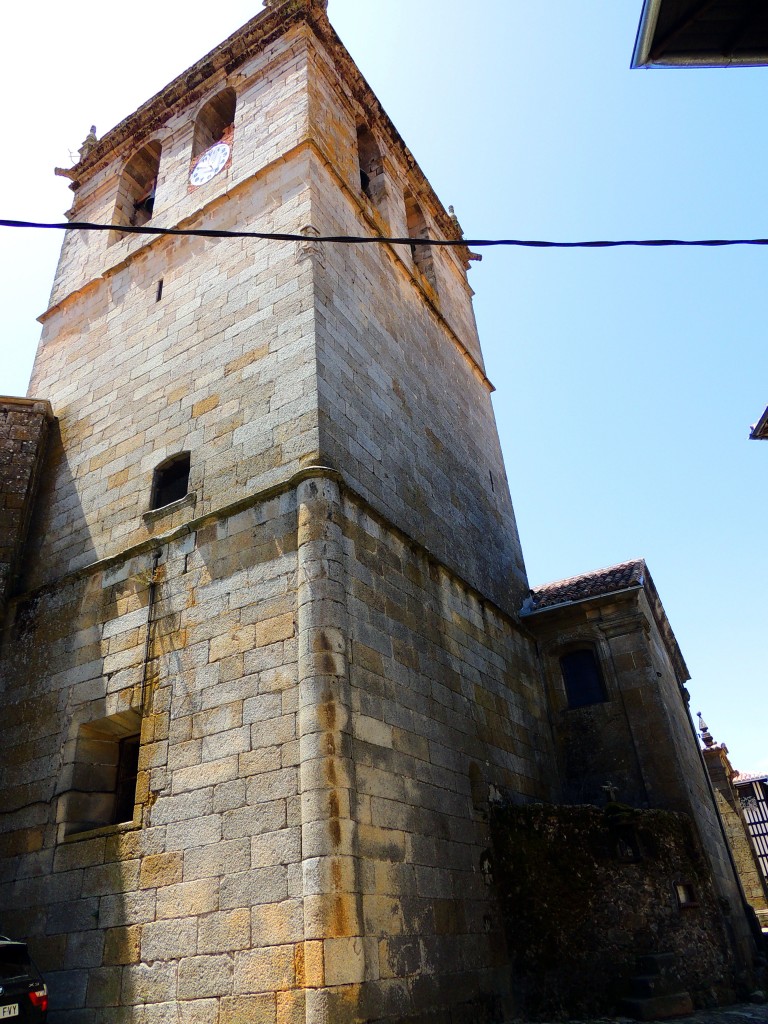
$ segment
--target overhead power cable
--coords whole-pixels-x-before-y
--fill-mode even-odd
[[[383,236],[321,236],[273,232],[235,231],[195,228],[166,228],[147,226],[107,225],[84,222],[45,223],[0,219],[0,227],[55,230],[112,231],[129,234],[202,237],[207,238],[251,238],[264,240],[350,244],[400,244],[412,246],[457,247],[471,248],[490,247],[575,248],[602,248],[635,246],[644,247],[716,247],[742,245],[766,246],[768,242],[767,238],[737,239],[701,239],[697,240],[663,239],[599,240],[573,242],[519,239],[467,239],[403,238]]]

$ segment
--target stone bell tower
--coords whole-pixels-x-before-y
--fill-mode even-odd
[[[50,982],[54,1020],[80,1024],[180,1019],[208,1024],[395,1021],[461,1006],[474,1022],[499,1013],[508,993],[499,919],[487,874],[489,787],[549,799],[551,743],[531,638],[515,617],[527,585],[471,303],[466,247],[433,248],[418,239],[462,237],[331,27],[322,0],[277,1],[99,140],[92,132],[68,176],[75,197],[69,219],[110,226],[107,232],[67,232],[29,391],[50,404],[47,452],[22,562],[17,559],[1,644],[4,798],[0,899],[2,929],[27,937]],[[292,233],[304,241],[136,234],[125,229],[139,227]],[[409,237],[410,245],[321,243],[320,235]]]

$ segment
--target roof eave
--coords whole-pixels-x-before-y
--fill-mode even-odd
[[[660,66],[649,62],[652,42],[657,23],[662,0],[645,0],[635,43],[631,65],[632,69]]]
[[[768,440],[768,406],[756,424],[751,428],[750,435],[750,439],[755,440]]]
[[[742,53],[737,56],[728,57],[713,53],[670,53],[652,59],[653,46],[660,13],[665,0],[645,0],[635,43],[631,65],[632,69],[714,68],[741,67],[752,67],[768,65],[768,52],[759,50],[749,53]]]

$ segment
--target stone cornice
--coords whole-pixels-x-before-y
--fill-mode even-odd
[[[44,399],[30,398],[23,398],[11,396],[0,396],[0,408],[7,407],[14,407],[27,410],[34,413],[42,413],[48,421],[52,422],[55,418],[50,402]]]
[[[438,567],[526,639],[535,640],[527,623],[512,615],[455,570],[440,560],[425,546],[393,523],[347,482],[340,471],[328,465],[319,464],[305,466],[293,475],[267,488],[250,494],[237,501],[200,515],[166,532],[142,540],[103,558],[61,575],[24,593],[14,595],[12,603],[16,605],[110,569],[139,555],[153,553],[206,527],[236,515],[276,497],[297,489],[300,483],[309,479],[329,479],[338,484],[344,495],[362,508],[375,520],[388,528],[395,535],[434,565]]]

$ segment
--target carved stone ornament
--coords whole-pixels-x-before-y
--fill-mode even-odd
[[[86,158],[98,143],[95,126],[91,126],[90,130],[79,150],[79,153],[81,161]]]
[[[299,261],[314,257],[322,261],[323,255],[323,248],[322,243],[315,241],[320,232],[314,225],[306,225],[302,228],[300,233],[306,237],[306,241],[297,243],[298,248],[297,259]]]

